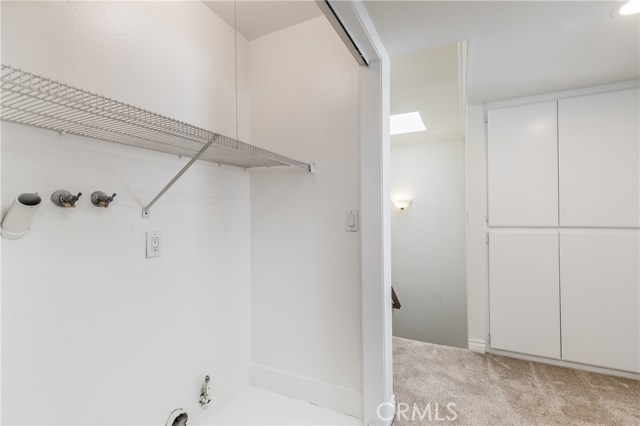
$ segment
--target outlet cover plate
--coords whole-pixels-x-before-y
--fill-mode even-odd
[[[162,244],[163,246],[162,237],[162,231],[150,231],[146,233],[146,257],[149,258],[158,257],[162,256]]]

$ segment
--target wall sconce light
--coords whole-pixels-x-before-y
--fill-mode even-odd
[[[412,200],[410,199],[405,199],[401,200],[392,200],[393,204],[398,208],[401,210],[403,210],[409,206],[411,204]]]
[[[27,234],[29,230],[29,226],[32,220],[41,204],[41,197],[36,193],[23,193],[17,197],[7,212],[2,221],[1,237],[7,239],[17,239],[21,238]]]

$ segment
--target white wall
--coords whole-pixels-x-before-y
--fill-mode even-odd
[[[413,199],[411,205],[404,210],[391,206],[392,280],[394,288],[402,304],[402,308],[393,312],[393,330],[395,336],[438,344],[461,347],[467,347],[466,285],[465,278],[465,163],[464,140],[456,139],[391,145],[391,199]]]
[[[463,131],[460,114],[459,57],[457,43],[421,51],[414,54],[393,57],[391,61],[391,114],[397,114],[418,111],[427,128],[427,134],[435,139],[454,134],[462,135]],[[392,139],[413,138],[415,134],[395,135]]]
[[[252,376],[254,383],[354,415],[361,414],[362,366],[361,300],[359,234],[344,231],[344,210],[359,208],[359,67],[327,21],[321,17],[250,42],[251,131],[255,144],[304,160],[317,162],[317,174],[309,175],[297,170],[251,170],[252,313]]]
[[[395,412],[395,397],[393,393],[393,351],[391,299],[390,200],[390,147],[389,124],[390,98],[390,60],[362,1],[344,2],[331,2],[332,7],[351,36],[369,62],[369,67],[359,67],[360,92],[359,96],[360,112],[360,206],[362,303],[363,401],[363,425],[391,425]]]
[[[212,374],[214,394],[218,398],[248,377],[250,354],[250,262],[249,173],[240,169],[199,162],[152,209],[150,219],[142,220],[140,210],[187,161],[176,157],[2,122],[2,209],[20,192],[38,191],[45,200],[29,234],[22,241],[2,241],[2,423],[16,424],[164,424],[171,409],[196,407],[200,384],[205,374]],[[157,3],[2,2],[2,62],[231,135],[235,133],[233,30],[199,2]],[[246,87],[246,40],[239,39],[241,138],[248,137],[248,107]],[[84,192],[76,210],[57,208],[48,200],[57,188]],[[162,258],[144,259],[145,231],[163,230],[164,253]],[[94,208],[88,200],[95,189],[119,194],[109,209]]]
[[[488,263],[486,240],[487,225],[486,221],[487,209],[486,132],[484,117],[484,109],[482,105],[468,105],[467,114],[467,124],[465,149],[466,169],[467,238],[467,299],[468,335],[469,339],[482,342],[486,341],[487,313],[486,299],[487,295]]]

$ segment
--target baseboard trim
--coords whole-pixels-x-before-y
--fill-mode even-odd
[[[542,357],[495,349],[489,348],[487,352],[492,354],[510,357],[524,360],[538,362],[563,367],[614,376],[640,381],[640,373],[629,372],[602,367],[593,366],[586,364],[582,364],[574,362]]]
[[[362,394],[353,390],[275,369],[261,365],[251,364],[251,385],[305,401],[349,415],[359,418],[362,418]]]
[[[187,412],[189,416],[189,424],[198,425],[202,424],[216,412],[229,402],[234,399],[247,388],[250,387],[251,381],[249,376],[247,376],[227,391],[219,395],[215,395],[215,388],[212,401],[208,406],[204,408],[199,405],[193,405],[191,410],[187,409]]]
[[[486,344],[484,340],[476,339],[468,339],[468,349],[473,352],[480,353],[485,353],[486,351]]]

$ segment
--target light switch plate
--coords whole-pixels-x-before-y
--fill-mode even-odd
[[[350,232],[357,232],[359,229],[359,217],[358,210],[347,210],[345,213],[345,231]]]
[[[151,231],[146,233],[146,258],[158,257],[162,256],[162,231]]]

